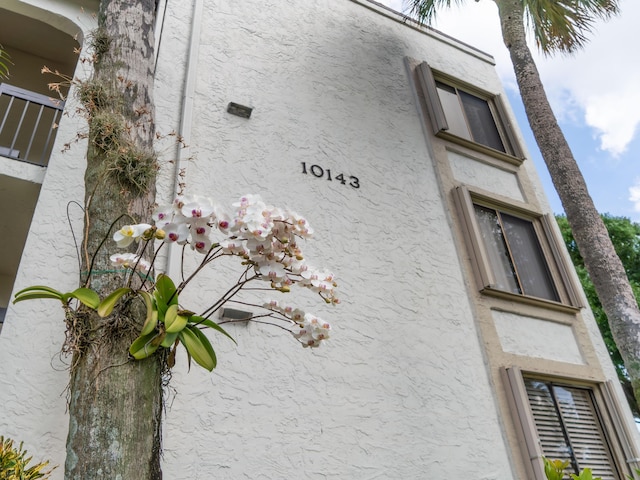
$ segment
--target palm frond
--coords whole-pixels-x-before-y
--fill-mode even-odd
[[[8,54],[0,43],[0,80],[8,78],[9,74],[9,69],[8,65],[12,63]]]
[[[465,0],[404,0],[405,10],[409,16],[416,19],[420,23],[430,25],[435,21],[437,12],[442,9],[449,8],[453,5],[463,4]]]
[[[543,53],[548,54],[558,51],[568,53],[572,53],[585,45],[596,21],[600,19],[606,20],[619,13],[619,0],[524,0],[526,15],[527,26],[533,33],[537,46]]]

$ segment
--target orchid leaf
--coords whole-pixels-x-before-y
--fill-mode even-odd
[[[198,329],[190,326],[179,332],[179,337],[189,354],[199,365],[211,372],[216,366],[216,358],[212,347],[206,336]]]
[[[144,323],[140,335],[143,336],[152,333],[156,328],[158,324],[158,310],[150,310]]]
[[[166,312],[168,307],[164,301],[161,294],[156,290],[155,290],[153,294],[153,295],[157,309],[159,313],[160,322],[164,320],[164,316]]]
[[[60,295],[61,298],[63,296],[62,292],[59,292],[59,291],[47,286],[39,285],[35,285],[37,286],[33,286],[27,287],[19,291],[14,296],[18,296],[24,293],[32,291],[45,291]]]
[[[169,348],[175,343],[178,336],[179,332],[174,332],[176,333],[166,333],[166,334],[161,344],[162,347]]]
[[[199,329],[192,326],[189,330],[196,334],[199,339],[206,350],[213,363],[213,368],[215,368],[217,364],[217,360],[215,352],[209,340],[205,334]]]
[[[43,291],[35,291],[31,292],[27,292],[20,295],[16,295],[13,302],[14,304],[18,302],[26,300],[39,299],[55,299],[65,303],[63,299],[61,294],[59,295],[54,293]]]
[[[199,325],[203,325],[213,329],[221,333],[226,336],[230,339],[237,345],[237,343],[233,337],[227,332],[218,324],[209,319],[200,316],[192,315],[188,321],[193,324]]]
[[[176,292],[177,290],[174,283],[170,277],[164,274],[160,274],[157,278],[155,288],[157,293],[164,304],[168,306],[178,304],[178,297]]]
[[[78,300],[85,305],[93,309],[97,309],[100,303],[100,299],[97,293],[91,289],[82,287],[77,289],[70,293],[64,294],[65,298],[74,298]]]
[[[140,291],[136,293],[142,297],[146,307],[146,318],[141,331],[140,335],[143,336],[148,334],[155,330],[157,326],[158,322],[158,311],[154,308],[152,296],[148,292],[144,291]]]
[[[113,310],[120,299],[125,295],[131,292],[131,288],[124,287],[116,290],[109,295],[104,299],[100,303],[97,309],[99,316],[104,318],[110,314]]]
[[[44,286],[32,286],[23,289],[18,292],[14,295],[14,304],[21,301],[26,300],[47,298],[60,300],[63,304],[66,301],[62,293],[50,287]]]
[[[175,319],[171,325],[172,326],[167,326],[166,329],[167,333],[176,333],[184,329],[187,324],[188,317],[183,315],[176,315]]]
[[[164,333],[150,333],[150,334],[138,337],[132,344],[130,347],[129,352],[135,359],[140,360],[148,357],[156,351],[160,345],[164,337]]]
[[[178,305],[172,305],[168,307],[164,316],[164,320],[165,330],[168,330],[172,325],[175,321],[177,317],[178,307]]]

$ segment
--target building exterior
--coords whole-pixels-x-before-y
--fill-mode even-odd
[[[170,201],[181,168],[188,193],[206,194],[228,204],[245,193],[257,193],[270,203],[290,206],[310,219],[317,236],[306,245],[310,255],[336,272],[343,303],[338,307],[320,306],[317,312],[333,323],[334,335],[320,350],[301,349],[283,332],[253,323],[229,326],[239,346],[215,338],[219,362],[214,374],[187,368],[183,358],[174,369],[165,417],[163,470],[166,478],[293,479],[544,479],[541,456],[568,459],[606,479],[626,479],[640,458],[637,434],[616,375],[576,277],[489,55],[428,28],[418,27],[398,14],[368,0],[193,2],[158,2],[156,92],[157,131],[182,134],[188,147],[179,149],[170,139],[160,140],[159,201]],[[63,466],[68,419],[65,414],[67,370],[59,351],[64,337],[63,311],[45,301],[10,304],[12,292],[35,283],[72,291],[78,283],[78,263],[72,229],[78,237],[82,222],[83,180],[86,127],[71,92],[64,106],[49,100],[48,77],[40,74],[42,65],[82,80],[91,72],[72,51],[85,45],[95,22],[96,1],[5,0],[0,8],[0,40],[13,59],[12,78],[0,86],[0,196],[3,205],[1,250],[0,307],[6,312],[0,338],[0,433],[24,442],[34,455]],[[203,291],[223,290],[228,269],[209,272],[202,280]],[[249,119],[228,112],[229,102],[253,108]]]

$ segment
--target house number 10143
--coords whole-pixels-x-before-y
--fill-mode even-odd
[[[331,169],[324,169],[320,166],[315,164],[311,165],[308,169],[306,162],[302,162],[302,173],[307,174],[309,173],[314,176],[318,178],[322,178],[326,175],[327,181],[337,181],[344,185],[348,183],[348,185],[354,188],[360,188],[359,180],[356,176],[351,176],[345,177],[345,175],[341,173],[337,175],[332,178]]]

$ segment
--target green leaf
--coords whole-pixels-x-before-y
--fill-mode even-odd
[[[22,293],[19,297],[17,293],[13,301],[14,304],[24,300],[41,299],[55,299],[65,303],[63,299],[61,293],[60,295],[49,292],[41,291],[36,291],[32,292]]]
[[[147,335],[153,332],[156,328],[158,324],[158,310],[151,310],[148,314],[144,324],[140,333],[141,336]]]
[[[221,333],[226,336],[230,339],[237,345],[237,343],[233,337],[229,334],[218,324],[209,319],[199,316],[193,315],[188,319],[189,323],[206,326],[211,328]]]
[[[175,319],[171,325],[167,325],[166,329],[167,333],[176,333],[184,329],[187,324],[188,317],[183,315],[176,315]]]
[[[100,302],[100,298],[96,292],[88,288],[81,287],[68,294],[65,294],[65,297],[70,298],[75,298],[88,307],[93,309],[97,309]]]
[[[209,340],[205,334],[199,329],[191,326],[190,330],[194,332],[199,338],[201,342],[207,351],[208,355],[212,359],[213,363],[213,368],[215,368],[217,364],[217,358],[214,350]]]
[[[153,296],[155,300],[156,308],[157,308],[159,313],[159,317],[161,321],[164,321],[164,316],[166,312],[168,307],[164,301],[161,294],[156,290],[155,292],[154,290]]]
[[[14,296],[14,304],[23,300],[42,299],[57,299],[63,303],[67,302],[64,294],[50,287],[37,285],[25,288],[17,292]]]
[[[545,475],[548,480],[562,480],[564,476],[564,470],[569,466],[569,461],[554,460],[550,460],[544,457],[543,456]]]
[[[180,332],[175,332],[177,333],[167,333],[162,341],[161,345],[166,348],[171,348],[171,347],[176,341]]]
[[[60,299],[64,295],[60,292],[52,288],[47,286],[37,285],[38,286],[33,286],[27,287],[21,290],[14,295],[18,296],[24,293],[32,291],[44,291],[56,294],[60,296]]]
[[[585,468],[581,473],[580,471],[580,475],[571,474],[571,476],[572,480],[602,480],[602,478],[601,477],[593,478],[592,470],[589,468]]]
[[[179,337],[189,354],[199,365],[211,372],[216,366],[216,358],[212,347],[209,341],[203,333],[198,329],[190,326],[179,332]]]
[[[165,330],[173,324],[176,319],[178,310],[178,305],[172,305],[170,306],[169,306],[165,313],[163,323],[164,321],[165,326]]]
[[[154,353],[160,346],[164,337],[163,333],[155,334],[157,333],[153,333],[136,338],[130,347],[129,352],[135,359],[140,360],[148,357]]]
[[[0,80],[9,78],[9,69],[8,65],[13,65],[10,59],[10,56],[0,44]]]
[[[174,283],[170,277],[164,274],[160,274],[157,279],[155,287],[156,291],[159,295],[164,304],[168,306],[178,304],[178,296],[176,293],[176,288]]]
[[[153,300],[151,296],[148,292],[144,291],[140,291],[136,293],[142,297],[146,307],[146,318],[141,331],[140,335],[143,336],[148,334],[155,330],[157,326],[158,322],[158,311],[154,307]]]
[[[131,288],[125,287],[116,290],[106,297],[98,306],[97,311],[100,317],[105,317],[109,315],[113,310],[118,301],[125,295],[131,292]]]
[[[174,332],[176,333],[166,333],[166,334],[161,344],[161,346],[165,347],[166,348],[170,348],[175,342],[178,337],[179,332]]]

